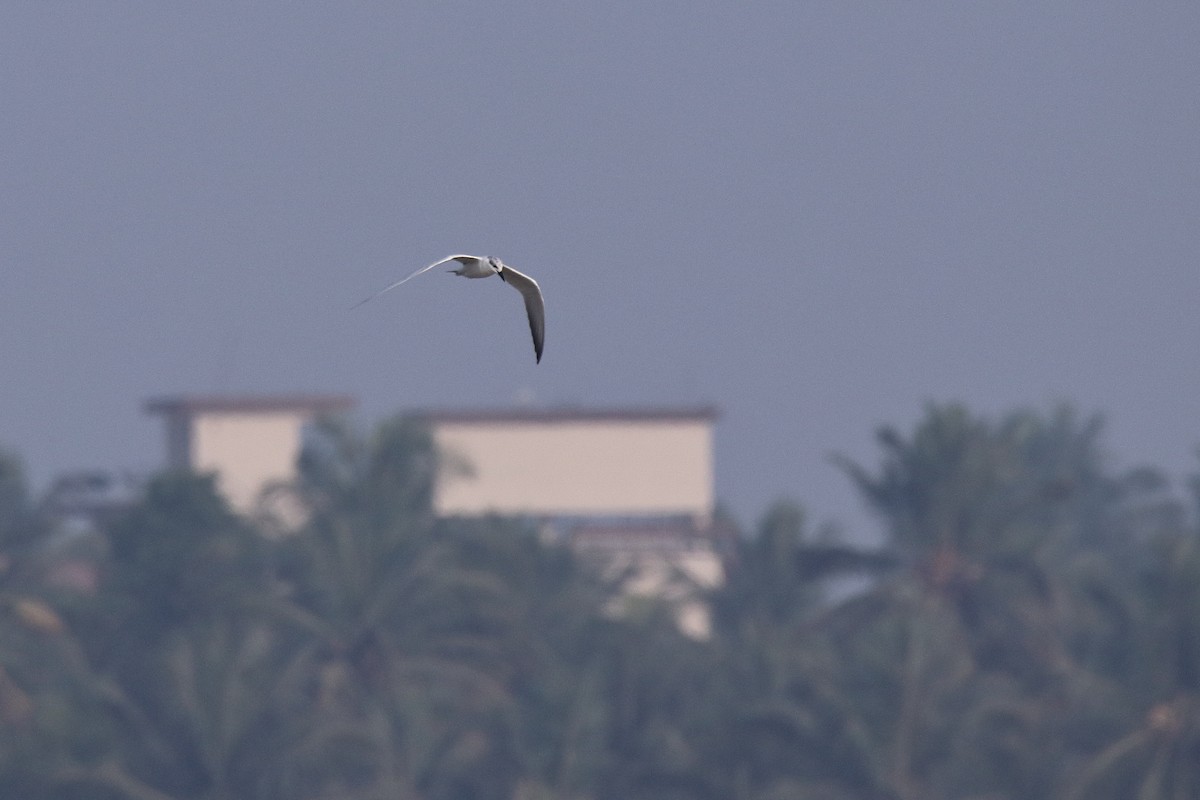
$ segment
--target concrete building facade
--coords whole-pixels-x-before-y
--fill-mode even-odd
[[[513,515],[537,519],[548,534],[563,541],[623,587],[612,611],[620,615],[648,598],[670,603],[681,631],[700,639],[710,633],[710,615],[702,593],[720,584],[724,576],[713,518],[715,508],[713,438],[716,411],[708,407],[678,409],[592,410],[575,409],[429,412],[420,415],[426,420],[445,466],[435,485],[434,509],[440,516]]]
[[[635,606],[643,597],[669,601],[684,632],[700,638],[708,635],[708,612],[701,593],[721,582],[723,574],[713,526],[714,505],[713,408],[699,407],[643,410],[524,409],[416,412],[429,427],[442,467],[434,483],[433,511],[441,517],[495,515],[527,517],[612,576],[622,576],[623,600]],[[347,411],[355,404],[349,397],[292,395],[262,397],[183,396],[153,399],[145,403],[148,412],[164,416],[170,467],[217,475],[217,486],[235,510],[245,514],[260,513],[264,490],[293,480],[305,428],[317,415]]]
[[[215,472],[218,487],[235,510],[244,513],[253,513],[264,488],[294,479],[296,463],[303,441],[303,430],[317,415],[347,411],[355,405],[354,399],[343,396],[282,395],[278,396],[179,396],[150,399],[145,405],[147,412],[162,415],[166,425],[168,467],[202,473]]]
[[[430,426],[436,446],[450,464],[436,484],[434,507],[439,516],[492,513],[538,517],[686,517],[702,523],[711,519],[714,508],[713,424],[716,416],[711,408],[639,410],[521,410],[421,413]]]

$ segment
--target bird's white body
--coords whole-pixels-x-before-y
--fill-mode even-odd
[[[421,274],[442,264],[455,260],[462,267],[450,271],[454,274],[468,278],[484,278],[496,275],[519,291],[523,297],[534,345],[536,361],[540,363],[544,340],[544,304],[539,285],[533,279],[513,269],[494,257],[480,257],[462,254],[449,256],[420,269],[403,279],[394,283],[357,304],[361,305]]]
[[[453,274],[468,278],[484,278],[499,274],[504,265],[497,260],[489,257],[470,261],[458,261],[463,265],[461,269],[451,270]]]

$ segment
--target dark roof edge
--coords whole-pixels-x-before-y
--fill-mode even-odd
[[[216,395],[186,395],[152,398],[145,401],[144,410],[148,413],[201,413],[205,412],[258,413],[288,411],[306,411],[312,413],[329,413],[347,410],[358,404],[355,398],[345,395],[325,395],[291,394],[287,395],[252,395],[238,396]]]
[[[717,409],[711,406],[667,408],[586,409],[573,407],[492,409],[434,410],[413,411],[411,415],[432,423],[500,424],[513,423],[624,422],[714,422],[719,415]]]

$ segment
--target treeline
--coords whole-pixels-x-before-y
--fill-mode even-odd
[[[974,800],[1180,800],[1200,797],[1200,540],[1196,485],[1182,498],[1152,469],[1115,474],[1102,455],[1100,424],[1065,410],[988,419],[945,405],[931,408],[911,433],[881,429],[879,463],[841,465],[886,527],[885,546],[868,553],[811,532],[798,505],[781,504],[726,544],[727,581],[710,595],[713,635],[703,642],[679,634],[671,609],[649,601],[611,615],[613,591],[562,547],[544,543],[520,520],[435,520],[429,505],[437,460],[427,433],[411,420],[391,420],[366,439],[328,422],[303,453],[299,482],[276,497],[281,518],[304,521],[294,530],[232,515],[206,477],[167,474],[154,478],[139,501],[89,536],[59,530],[26,491],[14,459],[0,459],[0,797],[34,800]],[[862,588],[835,603],[827,589],[851,576]],[[69,571],[80,563],[97,567],[93,583]]]

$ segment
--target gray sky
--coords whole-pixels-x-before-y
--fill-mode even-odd
[[[232,3],[8,2],[0,30],[0,375],[0,443],[22,454],[36,482],[69,467],[156,467],[164,456],[159,422],[140,411],[146,396],[182,392],[347,392],[361,399],[363,422],[410,407],[506,405],[528,392],[540,403],[597,406],[715,403],[719,408],[717,495],[747,522],[780,495],[800,499],[818,516],[864,525],[855,494],[826,458],[835,449],[873,465],[878,424],[913,425],[926,401],[960,400],[985,414],[1070,400],[1085,412],[1104,412],[1115,463],[1153,462],[1179,477],[1193,469],[1200,430],[1200,4],[1192,2],[955,2],[673,3]],[[548,306],[546,356],[535,366],[518,295],[501,285],[428,274],[352,313],[349,305],[419,266],[453,252],[497,255],[540,280]]]

